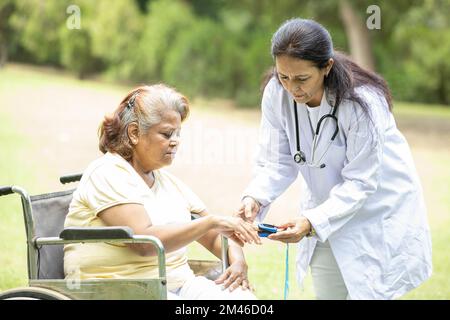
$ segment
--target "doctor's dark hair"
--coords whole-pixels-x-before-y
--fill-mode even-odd
[[[360,86],[368,86],[384,96],[388,104],[390,110],[392,110],[392,100],[390,91],[385,80],[377,74],[371,71],[362,68],[341,52],[334,51],[331,37],[328,31],[320,24],[312,20],[296,18],[285,21],[272,37],[272,44],[271,51],[273,58],[283,55],[310,61],[314,63],[317,67],[321,69],[326,67],[330,58],[333,58],[334,63],[328,75],[324,80],[324,86],[329,93],[333,94],[335,98],[334,107],[339,105],[343,99],[348,99],[357,103],[362,106],[364,110],[368,111],[368,106],[366,102],[357,95],[354,89]],[[272,76],[278,77],[274,68],[272,74],[273,75],[265,77],[267,82],[262,85],[265,86]]]
[[[133,122],[138,125],[140,135],[147,133],[150,128],[160,122],[164,113],[168,110],[172,110],[180,113],[182,123],[189,114],[189,103],[187,98],[174,89],[163,84],[139,87],[132,90],[126,95],[112,115],[106,115],[99,128],[99,148],[102,153],[110,152],[117,153],[129,162],[132,158],[133,150],[133,146],[128,135],[128,126]]]

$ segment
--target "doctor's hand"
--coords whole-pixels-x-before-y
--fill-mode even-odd
[[[242,199],[242,205],[234,215],[235,216],[242,218],[244,221],[253,222],[260,209],[260,205],[254,198],[247,196]]]
[[[249,284],[247,271],[248,269],[247,264],[243,261],[236,261],[229,266],[222,275],[218,277],[215,281],[216,284],[223,284],[223,289],[229,288],[230,293],[231,292],[240,286],[241,286],[243,290],[249,290],[253,291],[253,289]]]
[[[282,229],[282,230],[268,236],[268,239],[280,241],[286,243],[296,243],[298,242],[311,231],[312,226],[308,219],[304,217],[299,217],[279,226],[278,225],[278,229]]]

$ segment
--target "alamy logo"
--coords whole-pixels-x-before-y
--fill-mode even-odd
[[[71,30],[76,29],[81,29],[81,11],[78,5],[71,5],[67,7],[66,12],[66,13],[70,15],[67,19],[66,24],[67,28]]]
[[[379,6],[377,5],[369,5],[371,6],[367,7],[366,13],[371,15],[367,18],[366,23],[367,28],[370,30],[377,29],[381,29],[381,10]]]

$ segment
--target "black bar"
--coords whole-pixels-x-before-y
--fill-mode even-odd
[[[59,238],[66,240],[92,239],[133,239],[133,232],[131,228],[123,226],[125,227],[67,227],[60,233]]]
[[[61,177],[60,178],[60,182],[63,184],[74,182],[77,182],[81,180],[82,174],[83,173],[76,173],[78,174],[73,174],[65,175]]]
[[[12,186],[1,186],[0,189],[0,196],[8,195],[13,193]]]

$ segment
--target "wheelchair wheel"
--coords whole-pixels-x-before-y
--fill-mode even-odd
[[[38,287],[19,287],[21,288],[16,288],[5,291],[0,293],[0,300],[72,300],[67,296],[62,294],[56,291],[44,288]]]

